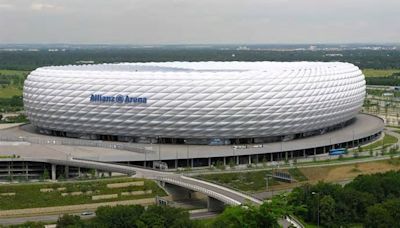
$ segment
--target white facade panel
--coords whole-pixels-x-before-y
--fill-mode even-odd
[[[27,115],[33,125],[44,129],[89,134],[179,138],[242,138],[263,137],[301,133],[331,126],[344,122],[354,117],[361,109],[365,94],[365,81],[362,73],[354,64],[334,62],[327,63],[315,62],[164,62],[162,63],[132,63],[46,67],[38,68],[29,75],[24,86],[24,104]],[[91,101],[92,95],[101,95],[106,101]]]

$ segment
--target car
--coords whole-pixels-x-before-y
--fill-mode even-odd
[[[83,216],[85,216],[94,215],[94,212],[89,211],[85,211],[80,214]]]

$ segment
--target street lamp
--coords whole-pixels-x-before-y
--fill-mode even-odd
[[[312,192],[312,195],[317,195],[317,203],[318,209],[317,213],[318,211],[317,218],[317,227],[319,228],[320,222],[320,207],[319,203],[320,205],[319,198],[319,193],[315,192]]]

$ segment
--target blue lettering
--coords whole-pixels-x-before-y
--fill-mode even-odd
[[[146,104],[147,102],[147,98],[145,97],[129,97],[128,95],[124,96],[120,95],[114,96],[105,96],[98,94],[91,94],[90,97],[90,102],[112,103],[141,103]]]

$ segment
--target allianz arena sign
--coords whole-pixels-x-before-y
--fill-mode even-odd
[[[106,96],[99,94],[92,94],[90,97],[90,102],[99,103],[142,103],[146,104],[147,102],[147,98],[145,97],[131,97],[127,95],[126,96],[122,95],[110,96]]]

